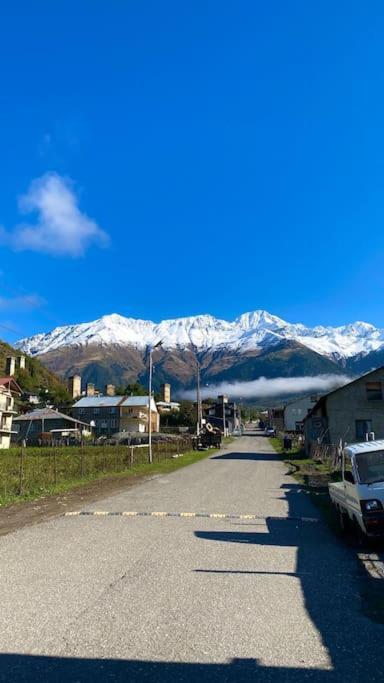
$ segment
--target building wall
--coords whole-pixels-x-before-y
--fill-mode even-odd
[[[148,433],[148,409],[143,406],[121,406],[120,431],[136,431],[144,433]],[[158,413],[152,410],[151,413],[151,424],[152,432],[159,432],[160,417]]]
[[[284,429],[287,431],[297,431],[296,423],[301,423],[308,414],[308,413],[315,405],[317,398],[311,397],[304,397],[286,405],[284,409]]]
[[[93,420],[95,424],[94,432],[96,436],[109,436],[119,431],[120,431],[120,421],[119,406],[97,406],[93,407],[72,408],[73,417],[89,424]]]
[[[110,436],[118,432],[124,431],[135,432],[148,432],[148,410],[146,406],[97,406],[93,407],[72,408],[73,417],[88,423],[95,421],[95,436]],[[158,412],[152,411],[152,432],[159,432],[160,419]]]
[[[49,419],[45,418],[43,423],[42,419],[24,420],[15,420],[14,425],[15,430],[17,433],[13,435],[12,440],[18,442],[20,442],[25,439],[30,443],[37,442],[42,432],[48,432],[54,429],[60,430],[71,429],[76,427],[75,423],[70,422],[62,418],[55,418]]]
[[[384,400],[368,400],[366,386],[370,382],[380,382],[384,398],[384,369],[379,369],[344,387],[336,393],[330,395],[326,400],[326,408],[328,420],[329,436],[330,443],[337,444],[341,439],[350,443],[365,440],[356,434],[356,420],[370,420],[376,438],[380,439],[384,438]]]
[[[12,412],[14,408],[14,400],[11,393],[4,390],[0,392],[0,449],[6,449],[10,446],[12,426],[13,416]]]

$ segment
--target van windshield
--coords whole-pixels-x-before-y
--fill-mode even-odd
[[[362,483],[369,484],[379,482],[384,482],[384,450],[376,451],[357,454],[355,458],[360,481]]]

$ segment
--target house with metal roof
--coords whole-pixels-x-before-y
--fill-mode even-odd
[[[97,436],[110,436],[119,432],[148,433],[149,396],[86,396],[77,401],[72,408],[72,415],[78,419],[84,420],[93,425]],[[159,414],[153,397],[151,397],[150,408],[152,432],[159,432]]]
[[[69,439],[73,439],[80,440],[82,436],[88,435],[92,433],[92,428],[89,423],[64,414],[51,408],[37,409],[16,417],[13,422],[14,432],[12,436],[12,441],[16,443],[21,443],[25,440],[28,445],[40,444],[47,441],[57,441],[62,442]]]
[[[380,367],[324,395],[318,400],[309,414],[304,421],[304,429],[306,450],[309,455],[314,444],[332,444],[337,446],[342,442],[352,443],[365,441],[367,434],[374,432],[376,439],[384,439],[384,367]]]

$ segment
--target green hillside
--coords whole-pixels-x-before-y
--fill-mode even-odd
[[[14,377],[24,392],[29,392],[44,396],[45,400],[49,400],[53,403],[61,404],[70,403],[71,399],[67,391],[66,385],[52,372],[49,370],[37,359],[26,356],[26,370],[16,369]],[[0,376],[5,376],[6,364],[6,359],[9,355],[17,357],[21,353],[5,342],[0,340]]]

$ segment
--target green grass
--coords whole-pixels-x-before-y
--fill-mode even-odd
[[[276,451],[281,454],[283,462],[289,467],[289,473],[307,490],[311,500],[318,509],[327,524],[335,534],[340,535],[339,527],[328,492],[328,483],[340,480],[341,476],[340,471],[335,470],[330,464],[316,461],[307,457],[303,450],[284,451],[282,440],[278,438],[271,438],[270,441]]]
[[[316,487],[325,486],[332,481],[336,481],[340,479],[340,472],[332,467],[329,463],[316,461],[311,458],[306,457],[305,452],[301,450],[284,451],[282,440],[276,437],[269,439],[276,452],[281,454],[284,461],[292,469],[291,473],[300,483],[309,485],[313,484]]]
[[[153,464],[148,464],[148,448],[134,449],[134,463],[130,462],[130,453],[128,447],[93,447],[75,448],[70,447],[53,449],[49,448],[26,448],[23,464],[22,488],[20,492],[20,449],[11,449],[0,456],[0,508],[16,502],[32,500],[73,490],[90,482],[111,478],[129,478],[156,473],[168,473],[199,461],[217,451],[213,449],[204,452],[188,450],[178,457],[172,457],[175,453],[175,445],[164,444],[153,450]],[[174,452],[169,451],[172,446]]]

